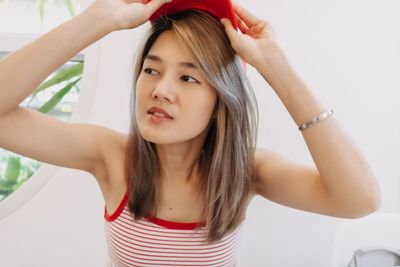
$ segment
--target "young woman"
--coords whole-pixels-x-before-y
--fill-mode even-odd
[[[338,217],[353,218],[363,216],[376,210],[380,204],[380,191],[373,174],[363,155],[334,119],[332,112],[317,100],[291,67],[277,42],[271,26],[265,21],[259,19],[240,6],[235,5],[240,32],[236,31],[229,20],[219,21],[205,12],[197,10],[189,10],[164,17],[153,23],[138,54],[133,84],[131,132],[127,135],[99,126],[77,123],[64,123],[19,105],[47,76],[81,50],[111,32],[117,30],[135,28],[146,22],[153,13],[164,4],[164,0],[143,1],[97,0],[81,14],[0,61],[0,147],[51,164],[88,171],[97,179],[105,200],[106,234],[110,252],[110,266],[235,266],[239,230],[249,203],[255,195],[298,209]],[[298,126],[317,167],[311,167],[293,162],[270,150],[256,147],[257,121],[258,117],[255,99],[249,82],[244,72],[240,58],[255,68],[273,88]],[[9,79],[18,71],[20,79]]]

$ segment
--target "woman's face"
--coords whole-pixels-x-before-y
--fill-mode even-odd
[[[142,69],[136,84],[136,100],[135,107],[137,124],[144,139],[159,144],[171,144],[187,141],[206,133],[207,127],[213,113],[217,98],[216,90],[210,86],[193,59],[191,58],[173,32],[169,31],[165,31],[158,38],[153,45],[144,61]],[[157,122],[158,119],[148,113],[149,109],[154,106],[166,110],[173,119],[161,119],[161,122]]]

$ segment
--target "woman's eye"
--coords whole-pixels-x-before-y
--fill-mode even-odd
[[[190,76],[188,76],[186,75],[181,77],[185,80],[187,78],[192,79],[195,83],[199,82],[197,80]]]
[[[144,68],[144,72],[150,74],[152,74],[148,72],[151,71],[149,72],[153,71],[154,71],[154,70],[150,68],[146,68],[145,70]]]
[[[191,83],[199,83],[199,81],[192,77],[187,75],[183,75],[181,78],[183,81]],[[142,70],[144,71],[144,72],[151,75],[155,75],[159,73],[155,70],[151,68],[146,68]]]

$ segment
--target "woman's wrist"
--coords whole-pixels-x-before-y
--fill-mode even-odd
[[[260,57],[256,64],[256,69],[264,78],[270,85],[274,90],[279,90],[286,86],[284,85],[292,76],[296,76],[293,69],[288,60],[286,56],[282,50],[279,46],[269,47],[266,53],[261,57]]]
[[[264,70],[265,66],[276,66],[285,67],[286,64],[287,66],[287,60],[285,55],[284,52],[279,45],[275,44],[269,44],[268,47],[261,49],[263,51],[262,55],[257,58],[256,64],[257,70]]]
[[[99,2],[94,2],[77,17],[78,19],[82,19],[84,21],[90,21],[90,23],[94,26],[92,27],[96,27],[105,35],[118,29],[118,26],[115,20],[112,16],[110,11],[104,6],[100,6]]]

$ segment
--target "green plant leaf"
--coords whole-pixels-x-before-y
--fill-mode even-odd
[[[7,180],[3,179],[5,180],[0,180],[0,188],[3,190],[12,190],[12,189],[17,182],[16,181],[8,180]]]
[[[43,22],[44,14],[47,2],[47,0],[37,0],[38,8],[39,8],[39,12],[41,20],[41,24],[43,24]]]
[[[21,166],[20,157],[10,157],[8,160],[7,167],[5,173],[5,179],[7,183],[13,183],[13,184],[17,183],[17,180],[20,174],[21,168]]]
[[[41,84],[34,92],[34,94],[35,94],[43,90],[52,86],[71,79],[77,76],[82,74],[83,70],[83,61],[79,63],[74,65],[56,74],[54,77],[47,81]]]
[[[26,173],[28,178],[30,178],[34,173],[35,172],[31,170],[33,169],[31,169],[27,167],[26,166],[25,171]]]
[[[50,100],[41,107],[38,111],[42,112],[43,113],[47,113],[53,109],[62,99],[71,89],[78,81],[82,79],[83,78],[80,78],[72,82],[67,85],[53,96]]]
[[[13,194],[14,189],[13,191],[13,187],[5,186],[1,183],[1,180],[0,183],[0,196],[2,196],[6,197],[10,195],[12,192]],[[4,199],[3,197],[2,199]]]

